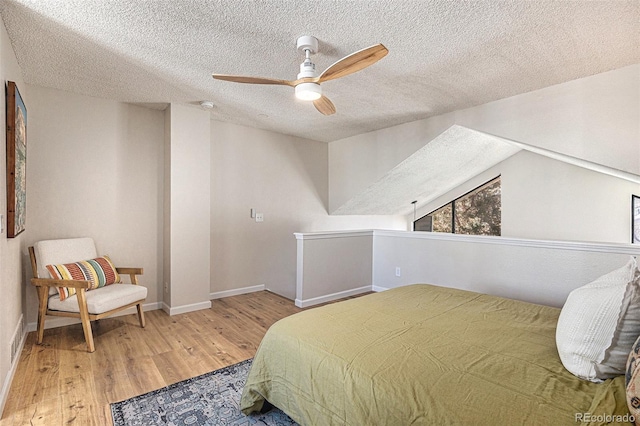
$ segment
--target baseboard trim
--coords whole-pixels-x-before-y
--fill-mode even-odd
[[[5,377],[2,386],[0,393],[0,417],[1,419],[5,407],[11,385],[21,357],[20,355],[24,347],[28,331],[26,326],[21,328],[23,330],[19,345],[16,352],[16,356],[11,364],[10,368]],[[20,321],[16,329],[18,331],[24,318],[21,314]]]
[[[212,300],[217,299],[239,295],[244,294],[261,291],[265,291],[265,285],[257,285],[255,286],[245,287],[241,288],[222,291],[210,293],[210,299]]]
[[[210,309],[212,305],[210,300],[205,302],[200,302],[192,304],[173,307],[168,306],[165,302],[162,305],[162,309],[171,316],[191,312],[206,309]]]
[[[370,285],[357,288],[334,293],[327,295],[303,300],[295,298],[295,305],[300,308],[303,308],[315,305],[332,301],[343,298],[367,292],[372,290],[372,287]]]
[[[373,285],[371,289],[374,292],[380,292],[385,291],[390,289],[386,287],[382,287]]]
[[[162,302],[162,304],[161,308],[167,315],[171,315],[170,310],[171,312],[171,307],[164,302]]]
[[[72,318],[58,317],[48,316],[45,322],[45,329],[61,327],[80,323],[80,319]],[[162,309],[162,302],[158,302],[152,303],[143,304],[143,309],[145,312],[155,310]],[[127,309],[117,313],[111,317],[114,317],[126,315],[137,314],[137,311],[135,307],[131,307]],[[37,331],[37,322],[32,322],[27,324],[27,332]]]

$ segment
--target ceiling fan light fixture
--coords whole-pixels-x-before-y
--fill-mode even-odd
[[[247,84],[255,84],[276,85],[294,87],[296,98],[305,101],[312,101],[317,111],[326,116],[336,113],[335,105],[323,94],[320,84],[324,82],[347,76],[370,66],[388,54],[388,49],[380,43],[350,54],[335,62],[318,75],[315,64],[311,61],[311,55],[316,53],[318,49],[318,40],[311,36],[303,36],[298,39],[297,48],[299,52],[304,54],[305,58],[301,65],[296,80],[288,80],[268,78],[220,74],[212,73],[214,79]]]
[[[295,86],[295,96],[299,99],[305,101],[313,101],[319,99],[322,95],[322,90],[320,85],[316,83],[301,83]]]

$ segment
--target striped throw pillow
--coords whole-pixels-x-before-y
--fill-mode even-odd
[[[66,280],[89,280],[91,284],[88,290],[96,289],[108,285],[120,282],[120,277],[109,257],[105,255],[94,259],[66,264],[54,265],[47,265],[46,267],[52,278]],[[57,287],[61,302],[76,293],[76,289],[71,287]]]

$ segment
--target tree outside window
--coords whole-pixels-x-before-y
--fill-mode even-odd
[[[441,232],[472,235],[488,235],[501,236],[501,186],[500,175],[498,177],[424,216],[414,222],[414,231]]]

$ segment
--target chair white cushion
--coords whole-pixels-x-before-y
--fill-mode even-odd
[[[127,284],[114,284],[103,287],[91,291],[85,292],[89,314],[101,314],[111,310],[146,298],[147,294],[147,288],[141,285]],[[79,313],[79,308],[76,295],[70,297],[61,302],[59,295],[55,294],[49,298],[48,307],[51,310]]]
[[[49,272],[46,268],[47,265],[64,264],[96,258],[98,256],[93,239],[89,238],[74,238],[70,239],[44,240],[34,244],[34,250],[36,255],[38,276],[40,278],[51,278]],[[49,291],[50,295],[57,292],[56,287],[51,287]]]
[[[559,356],[566,369],[578,377],[596,382],[624,374],[627,360],[633,344],[640,333],[640,276],[635,259],[631,258],[626,265],[603,276],[590,283],[571,292],[559,316],[556,332],[556,340]]]

